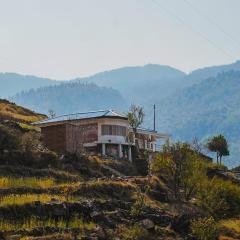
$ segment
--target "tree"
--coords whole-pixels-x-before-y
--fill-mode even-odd
[[[229,150],[227,141],[224,136],[220,134],[220,135],[215,136],[208,140],[207,145],[207,147],[210,151],[215,152],[216,152],[217,158],[217,163],[220,163],[221,165],[222,160],[222,156],[228,156],[229,154]]]
[[[49,109],[48,112],[49,117],[51,118],[55,118],[56,117],[56,113],[53,111],[55,110]]]
[[[201,179],[206,177],[206,161],[202,160],[200,156],[197,152],[193,151],[190,145],[185,143],[178,142],[173,144],[168,143],[163,146],[163,152],[158,154],[156,158],[155,158],[151,167],[152,171],[158,175],[165,178],[168,185],[172,190],[174,194],[175,199],[179,199],[183,196],[186,201],[190,200],[196,193],[199,186]]]
[[[136,136],[137,132],[137,130],[141,125],[143,122],[145,114],[143,109],[144,108],[139,106],[133,105],[131,105],[129,112],[127,114],[128,119],[129,123],[133,130],[134,136]],[[138,143],[137,146],[136,144],[137,148],[138,148]]]

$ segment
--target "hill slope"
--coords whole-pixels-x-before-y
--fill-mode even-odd
[[[62,83],[62,84],[38,89],[20,93],[15,96],[11,98],[11,100],[22,106],[47,114],[50,109],[53,110],[57,114],[64,114],[78,112],[82,112],[92,110],[105,109],[109,109],[113,108],[122,110],[126,103],[125,101],[118,91],[108,88],[104,87],[100,87],[94,84],[70,83]]]
[[[205,139],[212,135],[223,133],[227,137],[230,142],[231,152],[231,156],[229,159],[229,164],[226,160],[226,165],[231,166],[239,165],[239,159],[238,157],[240,153],[239,149],[240,139],[239,123],[240,115],[240,72],[231,71],[220,74],[216,77],[210,78],[203,81],[198,84],[194,85],[183,90],[174,96],[169,97],[163,101],[159,102],[159,106],[161,106],[158,113],[158,121],[160,125],[159,128],[173,133],[174,137],[180,139],[191,140],[195,137],[201,139]]]
[[[172,93],[183,85],[182,81],[186,74],[172,67],[154,64],[149,64],[144,66],[126,67],[104,72],[85,78],[81,78],[74,80],[76,81],[89,82],[97,84],[101,86],[111,87],[117,90],[131,103],[136,103],[145,105],[152,104],[156,98],[162,98],[167,96]],[[165,90],[160,93],[159,95],[159,90]]]
[[[195,70],[186,77],[186,81],[187,80],[189,84],[196,83],[200,81],[211,77],[215,77],[220,73],[227,72],[231,70],[238,71],[240,71],[240,60],[230,64],[222,65],[218,66],[214,66],[202,68]]]
[[[41,114],[36,113],[30,110],[17,105],[6,100],[0,99],[0,120],[15,120],[13,121],[28,123],[38,121],[43,119],[47,117],[46,116]]]

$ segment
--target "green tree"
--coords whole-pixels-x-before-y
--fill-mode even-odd
[[[212,138],[208,140],[207,145],[207,147],[210,151],[215,152],[216,152],[217,158],[217,163],[219,163],[221,164],[223,155],[224,156],[228,156],[229,154],[229,150],[227,141],[224,136],[220,134],[220,135],[212,137]]]
[[[174,196],[177,200],[181,198],[180,193],[182,189],[183,197],[187,200],[191,199],[196,193],[201,179],[206,177],[206,164],[204,160],[202,160],[198,154],[192,150],[190,145],[185,143],[178,142],[174,144],[167,143],[163,148],[163,152],[157,155],[151,167],[152,172],[165,177],[167,183],[174,193]]]

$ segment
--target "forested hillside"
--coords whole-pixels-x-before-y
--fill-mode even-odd
[[[210,77],[215,77],[220,73],[227,72],[232,70],[236,71],[240,71],[240,61],[237,61],[231,64],[222,65],[218,66],[214,66],[202,68],[195,70],[188,75],[187,75],[186,79],[189,84],[191,84],[199,82]]]
[[[192,140],[195,136],[202,140],[206,140],[209,136],[217,134],[224,134],[227,138],[229,140],[231,152],[231,156],[226,159],[226,165],[233,166],[239,164],[239,157],[240,133],[239,129],[240,109],[240,72],[232,71],[231,71],[217,75],[217,77],[209,78],[195,85],[185,89],[174,96],[168,98],[163,101],[158,102],[158,119],[159,129],[161,129],[172,133],[175,138],[185,140]]]
[[[79,78],[74,81],[89,82],[94,83],[100,85],[100,86],[111,87],[119,91],[126,100],[130,103],[136,103],[147,106],[152,103],[157,99],[161,99],[171,94],[175,91],[184,86],[184,78],[186,75],[185,73],[174,68],[168,66],[153,64],[149,64],[144,66],[126,67],[104,72],[85,78]]]
[[[89,84],[79,83],[63,83],[59,85],[51,86],[37,89],[37,90],[32,89],[31,91],[22,92],[11,98],[15,102],[20,105],[27,107],[36,111],[41,112],[47,114],[49,110],[53,110],[56,114],[60,114],[80,112],[92,110],[105,109],[115,108],[120,110],[127,106],[126,102],[119,93],[119,92],[113,89],[104,87],[100,87],[94,84]]]

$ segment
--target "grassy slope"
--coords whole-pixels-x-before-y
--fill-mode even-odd
[[[171,194],[162,181],[154,176],[151,180],[150,185],[151,191],[146,194],[144,188],[149,179],[145,177],[135,177],[124,179],[112,177],[113,173],[102,166],[107,166],[123,174],[136,176],[136,169],[128,162],[103,159],[98,156],[83,156],[77,159],[73,156],[68,156],[54,163],[51,158],[51,167],[46,160],[39,168],[36,161],[33,166],[7,165],[0,165],[0,239],[2,234],[8,239],[28,240],[47,239],[53,240],[57,239],[66,240],[84,239],[97,235],[101,235],[101,229],[108,230],[104,239],[147,239],[151,240],[176,239],[183,239],[174,230],[168,227],[175,217],[183,211],[189,211],[195,211],[191,205],[175,205],[169,201],[165,202],[165,194]],[[4,100],[0,100],[0,119],[7,119],[26,124],[45,118],[45,116],[31,111]],[[224,229],[220,240],[239,239],[239,219],[229,219],[220,223]],[[140,216],[131,216],[132,208],[141,198],[140,196],[144,196],[146,206]],[[141,220],[149,217],[155,224],[155,230],[148,231],[138,227]],[[122,236],[118,238],[119,232],[127,232],[128,237],[137,234],[139,238],[126,238]],[[37,234],[34,230],[42,228]],[[71,212],[70,219],[68,219],[68,212]]]
[[[17,105],[6,100],[0,99],[0,119],[7,120],[11,120],[16,121],[22,123],[29,123],[41,120],[45,118],[46,118],[46,116],[42,114],[36,113],[30,110]]]

